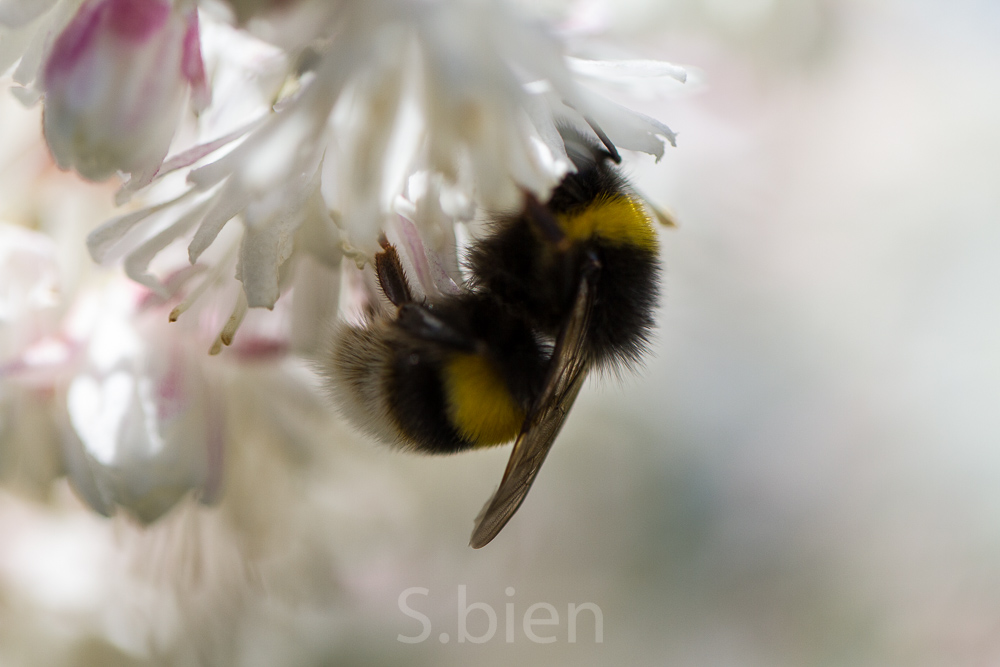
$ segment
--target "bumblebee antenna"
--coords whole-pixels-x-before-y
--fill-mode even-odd
[[[611,160],[616,164],[621,164],[621,157],[616,147],[597,122],[591,116],[583,115],[584,119],[602,142],[606,149]]]

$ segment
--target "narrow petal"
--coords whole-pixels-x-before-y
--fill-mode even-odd
[[[664,154],[664,143],[658,137],[664,137],[672,146],[676,146],[676,135],[669,127],[657,120],[617,104],[598,94],[584,90],[585,110],[600,126],[616,146],[620,148],[648,153],[655,156],[658,161]]]
[[[572,71],[583,76],[612,83],[627,78],[656,78],[669,77],[681,83],[687,82],[687,72],[685,68],[663,61],[637,59],[633,60],[591,60],[572,57],[567,57],[566,61]]]
[[[197,10],[192,10],[189,14],[183,44],[183,54],[181,64],[182,73],[191,86],[193,103],[196,110],[204,110],[211,102],[211,91],[206,78],[204,65],[201,53],[200,36]]]
[[[148,267],[155,255],[165,248],[172,242],[187,232],[200,222],[208,208],[210,202],[203,202],[163,230],[145,242],[125,257],[124,267],[126,274],[133,280],[146,286],[163,298],[169,298],[169,293],[161,282],[148,272]]]
[[[115,197],[115,204],[120,205],[128,202],[135,193],[163,177],[179,169],[185,168],[241,138],[261,124],[266,118],[266,116],[249,123],[240,128],[217,139],[190,148],[165,160],[157,170],[146,179],[142,180],[131,178],[121,187]]]
[[[245,209],[249,202],[249,197],[235,181],[228,181],[212,199],[213,203],[197,230],[188,250],[190,263],[195,263],[201,255],[214,241],[226,223]]]
[[[106,261],[112,248],[136,225],[150,216],[178,203],[192,194],[194,190],[189,190],[171,200],[143,209],[118,216],[104,223],[87,236],[87,246],[93,260],[98,263],[102,263]]]

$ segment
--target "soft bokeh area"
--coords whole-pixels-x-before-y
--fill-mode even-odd
[[[907,666],[1000,664],[1000,119],[1000,4],[986,0],[630,0],[583,3],[579,16],[612,23],[606,53],[664,59],[694,68],[686,90],[624,91],[631,107],[668,122],[679,138],[658,165],[647,155],[625,154],[626,170],[646,196],[674,211],[680,228],[661,232],[666,279],[655,347],[642,376],[623,380],[591,378],[521,510],[495,542],[478,552],[466,547],[473,520],[503,474],[507,449],[435,459],[388,451],[333,420],[306,362],[270,360],[235,369],[213,358],[211,385],[234,414],[225,495],[214,509],[184,503],[146,530],[121,515],[107,520],[85,509],[62,481],[51,494],[21,489],[0,495],[0,664],[478,665]],[[39,142],[39,112],[20,108],[6,93],[0,105],[0,217],[62,233],[56,240],[64,284],[92,271],[83,252],[84,233],[110,215],[112,190],[56,173]],[[594,605],[603,630],[596,642]]]

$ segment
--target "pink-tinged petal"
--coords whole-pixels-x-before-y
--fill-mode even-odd
[[[397,219],[397,227],[399,231],[399,238],[405,249],[403,254],[412,264],[417,279],[425,294],[432,295],[439,294],[458,294],[461,290],[445,270],[439,256],[427,250],[415,225],[406,217],[399,215]]]
[[[126,40],[142,43],[146,41],[162,28],[168,19],[171,8],[169,3],[152,0],[108,0],[109,12],[109,28],[116,34]]]
[[[200,55],[196,9],[180,11],[162,0],[87,0],[56,40],[43,68],[42,87],[45,95],[44,130],[49,147],[61,169],[74,169],[89,180],[102,181],[118,172],[130,174],[137,182],[147,183],[155,177],[173,138],[189,85],[193,86],[192,101],[199,108],[208,103],[209,94]]]
[[[115,203],[120,206],[128,202],[134,194],[152,183],[177,170],[190,166],[199,160],[235,141],[261,124],[267,117],[263,117],[213,141],[195,146],[164,161],[154,173],[146,174],[145,178],[131,177],[119,190],[115,196]]]
[[[205,157],[236,141],[262,124],[268,117],[264,116],[245,125],[232,132],[212,141],[200,144],[175,155],[165,160],[156,172],[145,179],[129,179],[119,190],[115,196],[115,203],[120,206],[128,202],[135,193],[154,182],[173,172],[190,166]]]
[[[55,83],[59,77],[69,75],[79,62],[83,54],[93,45],[98,29],[109,6],[100,0],[90,0],[83,5],[73,19],[56,40],[45,65],[43,85],[47,88]]]
[[[65,372],[79,350],[75,343],[63,337],[53,335],[34,341],[11,360],[0,364],[0,380],[13,377],[23,386],[32,386],[38,388],[51,388]]]
[[[195,146],[166,160],[157,174],[157,178],[173,171],[190,166],[204,157],[235,141],[260,126],[267,117],[265,116],[247,124],[232,132],[218,139]]]
[[[183,359],[179,359],[180,355],[178,348],[170,350],[169,357],[171,362],[167,367],[165,374],[155,380],[155,400],[156,418],[160,421],[167,421],[181,417],[187,408],[188,397],[185,392],[184,381],[184,372],[182,368]]]
[[[197,11],[190,11],[183,44],[183,52],[181,64],[181,71],[192,87],[192,99],[196,109],[201,110],[207,107],[211,101],[211,91],[207,83],[200,45],[200,35]]]
[[[277,338],[255,337],[242,336],[233,343],[232,348],[237,358],[244,361],[259,361],[280,360],[288,354],[289,344],[288,340]]]

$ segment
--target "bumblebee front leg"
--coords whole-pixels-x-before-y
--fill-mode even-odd
[[[383,233],[380,237],[379,242],[383,250],[375,255],[375,269],[378,281],[383,293],[390,302],[397,307],[413,302],[412,293],[396,250]]]

